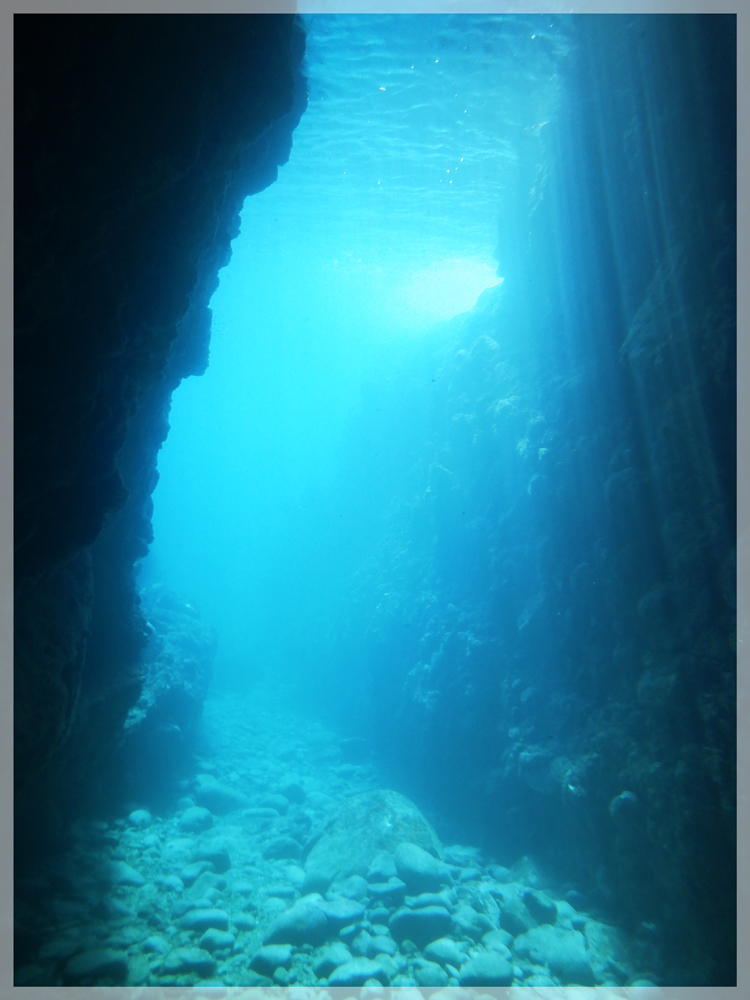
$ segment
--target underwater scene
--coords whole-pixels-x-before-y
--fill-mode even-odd
[[[117,806],[77,818],[67,849],[33,874],[44,881],[44,904],[15,914],[41,945],[16,971],[16,986],[347,987],[374,999],[395,986],[462,997],[475,987],[598,987],[616,996],[629,987],[731,986],[736,982],[735,185],[735,18],[727,15],[303,14],[307,103],[276,181],[248,198],[211,302],[210,360],[204,375],[185,379],[173,396],[153,501],[153,543],[135,569],[145,633],[141,690],[121,733],[122,784]]]

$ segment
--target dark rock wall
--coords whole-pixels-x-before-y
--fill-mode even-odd
[[[563,114],[519,151],[516,202],[528,210],[502,214],[499,254],[507,288],[487,291],[473,312],[443,332],[440,348],[416,349],[389,386],[373,386],[352,439],[341,495],[366,518],[370,541],[334,617],[308,627],[321,649],[318,677],[331,678],[323,697],[334,716],[371,738],[412,796],[465,835],[471,821],[508,861],[530,852],[634,932],[644,966],[674,985],[733,983],[735,974],[735,245],[734,18],[586,17],[578,22]],[[379,509],[372,503],[383,479],[391,487]]]
[[[305,35],[293,15],[16,15],[14,22],[15,145],[15,757],[17,848],[53,837],[80,785],[89,799],[106,770],[115,738],[142,688],[140,657],[148,636],[134,586],[133,563],[147,552],[157,452],[167,433],[170,394],[184,376],[202,373],[208,361],[209,301],[228,258],[244,197],[269,185],[290,153],[292,132],[307,102],[301,64]]]

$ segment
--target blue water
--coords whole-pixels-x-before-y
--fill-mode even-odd
[[[428,337],[434,325],[472,308],[482,290],[513,280],[514,261],[497,249],[503,238],[502,202],[516,186],[521,143],[536,144],[535,197],[543,197],[544,129],[559,101],[557,70],[570,45],[563,19],[509,16],[327,16],[306,18],[309,105],[296,132],[291,157],[272,187],[245,202],[240,233],[211,304],[213,319],[210,365],[205,376],[185,381],[173,398],[170,435],[159,457],[160,484],[154,494],[154,545],[143,574],[189,593],[221,635],[215,675],[247,673],[249,663],[284,672],[300,559],[324,567],[327,554],[296,549],[298,536],[316,533],[307,511],[334,482],[348,421],[361,403],[362,384],[376,369],[384,373],[415,337]]]
[[[300,781],[310,798],[276,826],[304,842],[309,822],[352,793],[387,787],[406,795],[429,817],[449,851],[472,907],[518,939],[511,893],[542,887],[555,898],[570,948],[586,947],[590,966],[536,963],[515,943],[516,983],[728,982],[733,966],[734,695],[733,220],[731,109],[716,66],[730,65],[729,49],[701,47],[709,25],[668,18],[595,19],[534,15],[306,15],[309,102],[276,183],[244,204],[241,229],[214,297],[210,365],[175,391],[154,499],[154,544],[139,573],[147,615],[157,584],[182,594],[196,636],[196,614],[218,639],[198,768],[228,785],[272,796]],[[254,832],[257,860],[242,859],[264,885],[269,833]],[[309,887],[298,867],[283,899]],[[182,790],[211,796],[192,773]]]

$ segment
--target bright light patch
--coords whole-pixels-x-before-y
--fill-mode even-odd
[[[502,281],[491,264],[477,260],[465,259],[461,260],[446,260],[419,271],[408,273],[398,284],[394,292],[394,304],[408,324],[417,327],[447,320],[474,307],[479,296],[485,289],[498,285]]]

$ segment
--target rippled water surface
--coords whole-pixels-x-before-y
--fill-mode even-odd
[[[282,252],[292,241],[301,260],[305,253],[315,256],[317,266],[353,271],[363,283],[376,286],[378,299],[390,299],[416,323],[419,311],[427,322],[470,308],[481,289],[497,282],[498,212],[518,169],[519,144],[536,140],[535,157],[543,162],[544,126],[554,118],[558,102],[559,72],[570,46],[565,25],[558,18],[497,15],[315,15],[305,16],[309,105],[296,131],[289,163],[281,169],[278,184],[245,205],[245,228]],[[527,184],[530,200],[543,196],[542,173]],[[403,293],[403,276],[411,278],[410,293]],[[243,253],[241,238],[234,253]],[[435,294],[445,302],[438,309]]]

